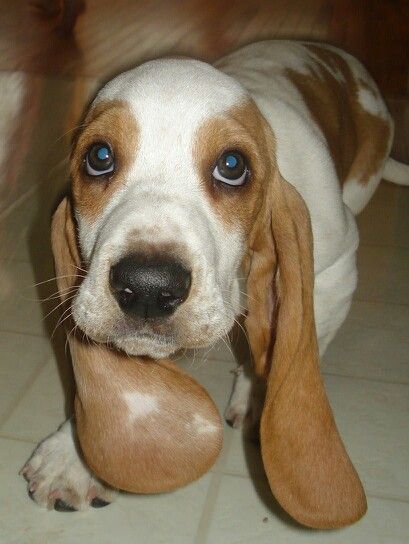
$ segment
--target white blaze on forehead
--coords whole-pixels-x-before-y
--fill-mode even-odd
[[[102,100],[126,100],[138,113],[138,123],[142,125],[141,118],[153,124],[165,111],[181,124],[187,116],[191,121],[192,116],[202,120],[205,115],[216,114],[229,108],[246,94],[242,86],[232,78],[206,63],[191,59],[160,59],[145,63],[114,78],[99,92],[95,102]]]
[[[150,394],[137,392],[131,391],[123,393],[123,397],[128,407],[129,413],[129,420],[134,421],[137,419],[145,417],[153,412],[157,412],[159,408],[159,404],[156,397]]]
[[[166,59],[148,62],[115,78],[101,90],[96,100],[119,100],[126,101],[137,122],[140,130],[137,155],[129,174],[130,183],[136,179],[139,194],[144,191],[160,191],[162,195],[166,194],[174,196],[176,192],[183,197],[193,190],[198,194],[199,184],[193,187],[192,177],[196,175],[198,161],[200,160],[200,149],[196,158],[192,153],[196,133],[202,123],[216,115],[221,114],[243,101],[248,94],[243,87],[232,78],[206,63],[188,59]]]

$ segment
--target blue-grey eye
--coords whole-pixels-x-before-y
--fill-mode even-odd
[[[225,151],[219,158],[214,169],[212,174],[215,179],[229,185],[236,186],[244,185],[248,175],[248,169],[244,157],[238,151]]]
[[[91,176],[100,176],[114,171],[115,163],[112,151],[109,145],[105,143],[96,143],[88,151],[86,156],[85,163],[86,173]]]

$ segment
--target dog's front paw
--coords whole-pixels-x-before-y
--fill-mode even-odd
[[[20,472],[28,482],[28,494],[40,506],[61,511],[69,511],[84,510],[92,506],[97,508],[107,505],[115,499],[117,492],[105,485],[93,476],[82,460],[78,452],[73,435],[74,429],[71,421],[67,421],[59,430],[39,444],[30,458]]]

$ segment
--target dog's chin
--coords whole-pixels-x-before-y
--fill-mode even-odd
[[[156,359],[169,357],[181,348],[179,346],[163,337],[146,335],[141,336],[137,335],[129,337],[123,337],[112,339],[112,343],[119,349],[132,356],[143,356]]]

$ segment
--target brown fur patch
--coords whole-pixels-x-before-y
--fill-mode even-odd
[[[314,317],[313,296],[314,276],[311,226],[307,208],[297,191],[282,178],[273,160],[269,180],[263,195],[263,202],[248,243],[252,251],[247,285],[248,307],[246,325],[257,374],[267,379],[267,391],[261,420],[260,435],[263,462],[272,491],[285,510],[299,522],[315,528],[336,528],[352,523],[361,517],[366,511],[365,495],[360,481],[340,439],[320,374],[318,349]],[[274,157],[274,138],[269,138],[271,148],[270,157]],[[273,311],[277,321],[272,320]],[[275,302],[273,310],[271,300]]]
[[[127,103],[119,101],[111,101],[98,103],[86,116],[80,133],[76,135],[71,158],[71,165],[70,169],[72,182],[72,192],[76,209],[85,217],[92,220],[98,216],[114,193],[124,182],[129,166],[134,159],[137,151],[139,136],[139,129],[136,121]],[[87,175],[84,168],[84,160],[87,151],[92,144],[98,142],[105,142],[109,143],[113,151],[115,159],[115,169],[113,173],[108,175],[94,178]]]
[[[305,44],[305,48],[322,62],[317,62],[312,73],[307,75],[288,68],[286,74],[301,94],[314,119],[324,134],[335,166],[338,177],[341,183],[353,178],[364,184],[379,170],[389,150],[391,135],[391,125],[388,121],[369,112],[362,107],[358,100],[359,87],[363,87],[374,94],[379,92],[368,82],[364,82],[361,78],[355,79],[351,69],[346,60],[333,51],[317,45]],[[343,76],[345,82],[341,82],[332,74],[334,70]],[[377,98],[382,99],[378,93]]]
[[[266,123],[253,101],[250,99],[241,104],[233,107],[227,111],[208,120],[198,130],[193,148],[194,157],[200,156],[199,175],[206,193],[219,216],[225,224],[233,228],[239,226],[248,234],[254,221],[254,210],[260,206],[263,192],[262,185],[268,182],[266,178],[271,160],[266,139],[265,127]],[[235,150],[241,152],[247,160],[247,164],[250,172],[247,182],[242,186],[235,187],[226,185],[214,179],[212,173],[216,163],[221,154],[228,150]]]

